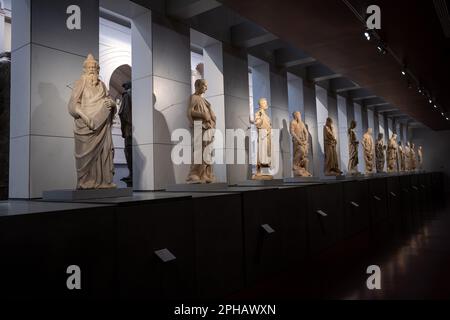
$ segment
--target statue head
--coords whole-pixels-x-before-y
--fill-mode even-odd
[[[370,135],[374,134],[373,133],[373,129],[372,128],[368,128],[367,133]]]
[[[350,129],[355,129],[357,125],[357,124],[355,120],[351,120],[350,127]]]
[[[300,121],[301,119],[301,112],[297,111],[293,112],[293,117],[295,120]]]
[[[400,140],[398,143],[399,147],[403,146],[402,145],[402,142]]]
[[[205,79],[199,79],[195,81],[195,93],[198,95],[204,94],[207,90],[207,83]]]
[[[83,64],[83,72],[85,77],[88,78],[89,82],[94,85],[97,85],[99,77],[99,74],[100,68],[99,64],[92,54],[88,54],[87,58],[86,59]]]
[[[261,98],[260,100],[259,98],[258,104],[261,109],[266,110],[268,109],[268,103],[266,98]]]
[[[379,133],[378,136],[378,140],[382,140],[384,136],[383,133]]]
[[[333,121],[329,116],[326,120],[326,126],[331,127],[333,123]]]
[[[396,140],[397,139],[397,135],[398,134],[394,133],[393,132],[392,139]]]
[[[414,150],[415,147],[415,144],[413,143],[412,142],[411,146]]]

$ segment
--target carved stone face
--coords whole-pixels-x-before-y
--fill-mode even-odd
[[[298,121],[302,120],[301,119],[301,113],[297,111],[298,112],[294,112],[294,119]]]
[[[333,123],[333,122],[331,118],[327,118],[326,121],[326,126],[331,127]]]
[[[261,109],[266,110],[268,109],[268,104],[266,99],[264,98],[263,98],[259,100],[259,105]]]
[[[88,78],[90,83],[94,85],[97,85],[99,77],[99,66],[96,62],[92,61],[94,62],[89,62],[85,64],[84,69],[84,73],[87,78]]]
[[[196,85],[196,93],[199,94],[204,94],[207,90],[207,82],[204,80],[197,80]]]

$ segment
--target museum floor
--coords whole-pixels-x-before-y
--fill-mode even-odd
[[[210,192],[151,192],[135,193],[132,197],[86,200],[75,203],[34,201],[0,201],[0,240],[2,288],[1,294],[8,298],[76,298],[87,299],[110,298],[179,299],[186,301],[193,299],[276,299],[321,298],[352,299],[450,298],[450,277],[446,274],[450,260],[450,237],[446,232],[450,227],[449,208],[445,206],[443,175],[439,173],[420,173],[308,183],[295,183],[267,186],[237,186],[217,188]],[[366,286],[366,268],[377,264],[381,269],[381,290],[369,291]],[[82,290],[67,290],[67,268],[73,265],[80,266]]]
[[[450,299],[450,233],[450,207],[447,203],[445,208],[438,211],[435,217],[429,219],[413,232],[405,232],[392,239],[388,239],[379,245],[368,249],[365,245],[361,245],[361,237],[357,237],[328,250],[306,266],[295,270],[290,270],[263,285],[244,290],[230,297],[234,299],[341,299],[349,300],[358,299],[370,300],[375,299]],[[368,276],[365,272],[368,265],[378,264],[382,272],[382,290],[368,290],[366,286],[366,280]],[[356,249],[351,254],[347,254],[349,248]]]

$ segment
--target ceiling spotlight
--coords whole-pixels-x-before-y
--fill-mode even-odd
[[[369,29],[366,29],[364,33],[364,35],[367,41],[370,41],[371,39],[371,33]]]
[[[419,86],[418,91],[420,93],[422,93],[422,90]]]
[[[429,99],[429,103],[432,104],[433,103],[432,99]]]
[[[442,114],[441,112],[442,116],[446,116],[445,115],[442,111]]]
[[[401,73],[404,77],[406,75],[406,71],[403,69],[401,72]]]
[[[387,52],[384,44],[383,43],[379,43],[377,46],[377,49],[379,53],[383,55],[387,53],[385,52]]]
[[[446,117],[446,120],[449,121],[449,119],[450,118]]]
[[[434,103],[434,108],[437,109],[437,105],[435,104]]]

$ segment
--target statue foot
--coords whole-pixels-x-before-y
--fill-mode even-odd
[[[196,175],[195,175],[191,175],[191,177],[190,175],[186,181],[191,184],[199,184],[204,182],[200,179],[200,177]]]

